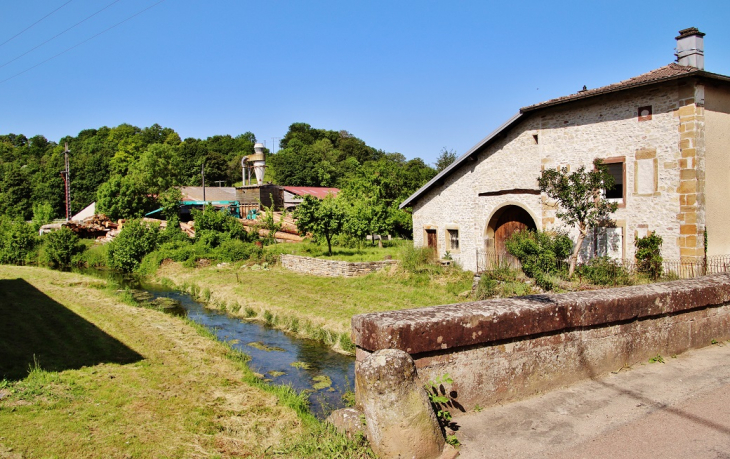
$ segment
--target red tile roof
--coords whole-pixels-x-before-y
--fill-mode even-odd
[[[282,188],[287,191],[296,195],[302,196],[307,195],[311,195],[320,199],[323,199],[329,194],[336,196],[340,190],[336,188],[316,187],[301,187],[283,186]]]
[[[574,94],[564,96],[521,108],[521,112],[525,112],[570,101],[581,99],[644,85],[677,78],[694,73],[705,73],[701,70],[692,66],[682,66],[676,63],[672,63],[668,65],[637,76],[620,82],[598,88],[591,89],[580,91]]]

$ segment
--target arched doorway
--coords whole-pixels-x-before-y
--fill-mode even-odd
[[[488,225],[487,232],[488,240],[492,242],[491,247],[486,248],[493,249],[498,255],[506,254],[505,241],[513,234],[518,231],[531,230],[536,230],[536,225],[531,215],[524,209],[516,205],[508,205],[501,208],[493,214]]]

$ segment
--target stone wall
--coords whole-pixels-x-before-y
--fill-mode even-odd
[[[394,260],[389,260],[373,262],[351,262],[331,260],[325,260],[316,258],[282,254],[281,257],[281,263],[283,267],[297,272],[314,275],[330,277],[351,277],[373,273],[387,266],[398,263]]]
[[[591,378],[641,362],[657,355],[667,358],[687,350],[730,339],[730,274],[719,274],[695,279],[586,292],[501,299],[417,309],[358,315],[352,318],[353,337],[357,348],[357,360],[361,361],[372,352],[382,349],[400,349],[412,355],[423,383],[448,373],[454,382],[450,389],[455,409],[469,410],[529,396],[586,378]]]
[[[517,205],[532,215],[538,229],[567,229],[556,216],[556,207],[544,197],[524,191],[537,190],[537,179],[542,169],[564,167],[572,171],[582,166],[591,168],[595,158],[623,162],[625,198],[614,215],[621,238],[619,254],[624,258],[634,258],[634,239],[653,231],[663,237],[663,256],[670,259],[700,254],[704,217],[701,206],[704,164],[699,158],[704,154],[702,109],[694,100],[695,85],[690,82],[669,82],[664,84],[602,96],[543,109],[525,115],[519,122],[502,133],[477,154],[474,161],[466,161],[443,181],[420,197],[413,207],[414,245],[426,245],[425,229],[436,229],[438,238],[438,252],[441,256],[448,250],[447,229],[459,229],[460,250],[451,254],[465,269],[476,270],[476,249],[484,249],[490,217],[504,205]],[[639,117],[639,108],[651,106],[651,117]],[[515,193],[494,194],[505,190],[515,190]],[[575,241],[576,230],[569,228]]]

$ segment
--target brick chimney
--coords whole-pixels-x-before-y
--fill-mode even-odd
[[[675,56],[679,65],[695,67],[704,71],[704,53],[703,38],[705,34],[701,32],[695,27],[679,30],[679,36],[676,36],[677,44]]]

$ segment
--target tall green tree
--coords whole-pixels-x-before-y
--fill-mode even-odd
[[[597,159],[594,163],[594,168],[588,171],[584,165],[570,174],[566,168],[543,170],[538,180],[539,189],[551,199],[555,200],[558,206],[557,216],[567,224],[578,228],[578,238],[570,259],[569,277],[573,275],[581,246],[590,229],[599,226],[606,226],[613,223],[610,216],[617,208],[617,203],[608,201],[605,197],[604,189],[612,189],[615,181],[601,160]]]
[[[337,198],[330,194],[321,200],[309,195],[305,196],[302,203],[298,206],[293,215],[297,220],[297,226],[301,234],[311,233],[317,237],[322,237],[326,240],[328,247],[328,254],[332,256],[332,238],[336,235],[342,232],[346,218],[346,214]]]

